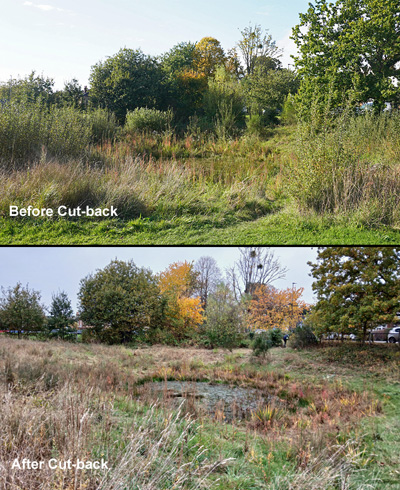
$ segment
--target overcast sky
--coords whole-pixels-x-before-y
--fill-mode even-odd
[[[42,296],[42,301],[46,306],[50,306],[52,294],[60,290],[66,291],[73,304],[73,309],[77,310],[77,296],[80,280],[98,269],[103,268],[113,259],[128,260],[132,259],[138,266],[150,268],[154,273],[160,272],[173,262],[182,261],[195,261],[202,256],[210,256],[214,258],[222,271],[233,265],[240,255],[239,249],[235,247],[0,247],[0,285],[4,288],[12,287],[19,282],[41,292]],[[303,299],[309,303],[313,302],[313,295],[311,287],[312,280],[308,275],[310,271],[307,261],[314,261],[317,253],[317,248],[301,247],[271,247],[275,257],[279,259],[281,265],[288,268],[286,278],[275,282],[274,285],[279,288],[292,287],[292,283],[296,283],[296,287],[305,287]]]
[[[308,7],[308,0],[201,0],[38,0],[31,1],[19,0],[0,0],[0,48],[1,52],[0,81],[27,75],[34,69],[38,73],[55,79],[57,88],[62,88],[65,82],[77,77],[82,85],[87,84],[91,66],[103,59],[116,53],[122,47],[141,49],[147,54],[158,55],[166,51],[179,42],[188,41],[195,42],[206,36],[216,37],[227,51],[240,39],[240,30],[249,25],[260,24],[264,29],[268,29],[273,38],[284,51],[282,61],[285,67],[292,62],[290,55],[295,53],[295,46],[289,39],[292,27],[299,23],[299,13],[304,13]]]

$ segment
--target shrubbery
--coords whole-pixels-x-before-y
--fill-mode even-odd
[[[61,158],[76,157],[81,157],[87,154],[90,143],[95,143],[105,139],[114,138],[117,133],[117,125],[115,116],[102,109],[85,112],[73,107],[58,107],[54,104],[49,108],[39,101],[35,103],[7,103],[0,107],[0,160],[3,167],[13,167],[30,162],[41,159],[45,156]]]
[[[125,130],[128,132],[143,132],[152,131],[161,132],[167,130],[170,126],[173,118],[173,114],[172,110],[164,111],[142,107],[143,108],[138,108],[133,111],[128,111],[126,117]]]
[[[318,340],[310,326],[304,325],[302,326],[297,326],[291,337],[290,344],[291,347],[297,349],[301,349],[317,345],[318,344]]]

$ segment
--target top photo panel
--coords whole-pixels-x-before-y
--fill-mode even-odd
[[[400,244],[400,29],[399,0],[287,0],[283,3],[276,0],[184,0],[53,0],[15,1],[4,2],[0,19],[0,244],[162,245],[195,244],[269,245]]]

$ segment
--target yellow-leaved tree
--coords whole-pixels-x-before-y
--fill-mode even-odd
[[[269,330],[275,327],[284,330],[293,329],[301,319],[304,313],[309,307],[301,298],[304,288],[288,288],[280,290],[270,285],[260,285],[255,289],[250,303],[249,320],[250,326],[254,329],[258,329]]]
[[[197,329],[203,322],[203,309],[201,306],[201,300],[199,296],[192,296],[196,286],[197,273],[194,270],[193,263],[185,261],[172,263],[168,268],[159,275],[159,285],[161,292],[167,300],[166,315],[166,325],[175,338],[181,340]]]
[[[207,77],[214,75],[216,68],[225,64],[225,53],[220,43],[217,39],[210,37],[204,37],[196,44],[194,52],[194,67],[197,72],[206,76]]]

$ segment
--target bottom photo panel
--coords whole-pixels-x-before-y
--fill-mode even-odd
[[[307,490],[400,490],[400,247],[2,247],[0,253],[0,490],[162,490],[166,489]]]

